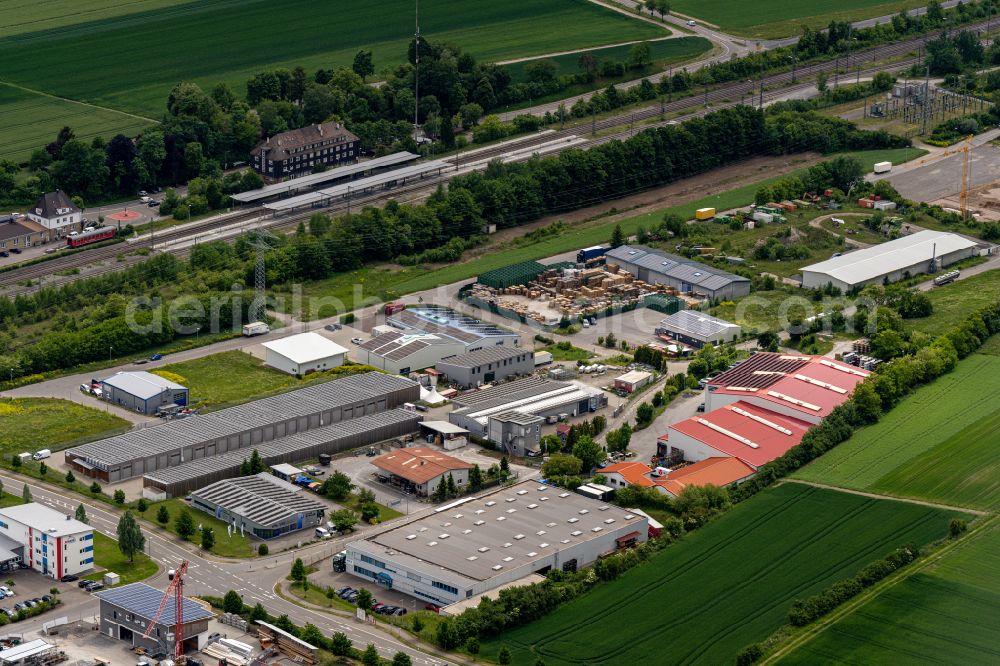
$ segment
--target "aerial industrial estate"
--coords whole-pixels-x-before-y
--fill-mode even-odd
[[[0,46],[0,295],[0,572],[0,666],[95,666],[436,665],[995,663],[1000,636],[1000,521],[1000,224],[997,2],[854,3],[848,12],[819,3],[520,0],[458,11],[444,0],[379,4],[222,2],[52,2],[8,8]]]

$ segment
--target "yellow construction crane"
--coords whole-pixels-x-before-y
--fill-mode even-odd
[[[972,133],[966,139],[963,147],[960,151],[963,153],[962,174],[962,180],[960,194],[960,213],[963,220],[968,218],[967,204],[968,194],[971,184],[970,162]]]

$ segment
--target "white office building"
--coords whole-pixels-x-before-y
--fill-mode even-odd
[[[89,525],[74,519],[72,515],[66,514],[38,503],[30,503],[0,509],[0,534],[24,546],[22,561],[44,575],[57,579],[69,574],[75,575],[94,569],[94,552],[93,529]]]

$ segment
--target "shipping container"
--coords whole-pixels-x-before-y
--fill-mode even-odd
[[[885,161],[874,164],[874,173],[878,174],[891,172],[892,164],[890,161]]]
[[[702,208],[697,210],[696,209],[695,218],[698,220],[707,220],[713,218],[716,214],[716,208]]]

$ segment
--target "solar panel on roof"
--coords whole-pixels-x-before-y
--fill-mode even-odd
[[[144,583],[138,582],[97,592],[95,596],[131,612],[147,620],[153,619],[165,593]],[[185,597],[183,601],[184,624],[213,617],[214,615],[199,604]],[[168,626],[176,624],[176,615],[174,603],[169,603],[164,606],[159,623]]]

